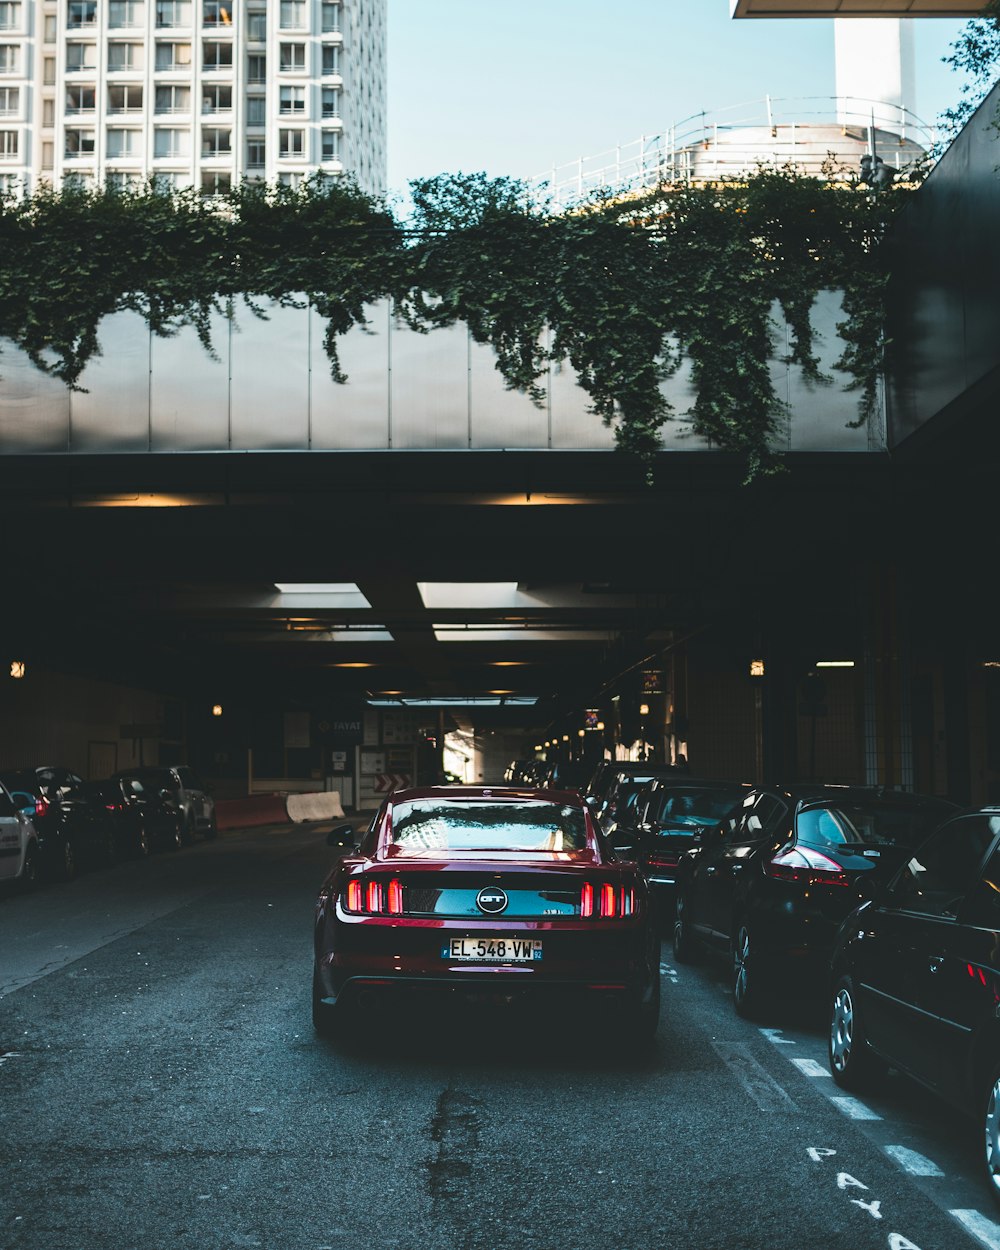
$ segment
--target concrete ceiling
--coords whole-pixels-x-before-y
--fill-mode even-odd
[[[842,18],[919,17],[971,18],[981,15],[983,3],[970,3],[966,0],[730,0],[733,18]]]

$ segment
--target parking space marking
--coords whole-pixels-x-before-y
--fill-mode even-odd
[[[666,964],[660,963],[660,971],[661,975],[666,976],[672,983],[676,984],[678,981],[678,974],[676,969]]]
[[[990,1250],[1000,1250],[1000,1225],[988,1219],[977,1210],[965,1209],[953,1209],[949,1213],[962,1224],[964,1228]]]
[[[788,1056],[790,1060],[804,1075],[812,1077],[830,1078],[831,1075],[828,1069],[816,1061],[808,1058]]]
[[[916,1176],[933,1177],[943,1177],[944,1173],[933,1161],[915,1151],[900,1145],[886,1145],[885,1150],[908,1174]]]
[[[881,1117],[857,1099],[847,1096],[833,1096],[829,1100],[851,1119],[857,1120],[878,1121]]]

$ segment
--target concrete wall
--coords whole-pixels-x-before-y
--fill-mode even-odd
[[[542,407],[505,387],[490,349],[476,345],[461,325],[421,336],[396,322],[386,303],[372,308],[370,332],[354,331],[344,337],[341,351],[348,384],[334,384],[323,348],[323,322],[310,309],[273,309],[267,321],[239,308],[232,321],[216,317],[212,332],[217,360],[205,352],[191,329],[166,339],[152,335],[137,314],[123,313],[107,318],[101,328],[102,355],[91,362],[81,378],[82,391],[72,391],[39,370],[10,342],[0,344],[0,454],[298,450],[469,449],[607,450],[613,446],[613,432],[588,410],[588,400],[568,365],[551,370]],[[855,395],[843,391],[844,375],[825,387],[806,384],[799,369],[787,365],[788,329],[776,308],[773,378],[791,413],[776,442],[785,451],[870,451],[884,448],[880,421],[871,429],[848,429],[857,412]],[[677,451],[706,449],[683,418],[693,402],[689,369],[682,368],[663,388],[677,415],[663,430],[664,447]],[[842,346],[835,329],[841,313],[839,295],[825,292],[817,301],[813,317],[823,368],[830,372]]]

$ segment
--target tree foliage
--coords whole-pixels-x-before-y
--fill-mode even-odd
[[[953,137],[968,120],[1000,77],[1000,0],[991,0],[983,7],[982,16],[967,23],[951,47],[951,55],[944,58],[945,63],[966,76],[958,102],[954,108],[945,111],[942,117],[948,137]],[[994,118],[994,125],[1000,127],[1000,118]]]
[[[885,280],[878,243],[905,190],[876,194],[783,171],[762,170],[739,182],[663,187],[632,198],[597,198],[573,212],[554,213],[538,205],[519,181],[458,173],[413,183],[413,217],[404,225],[382,204],[347,182],[309,183],[295,189],[248,183],[215,200],[191,192],[50,190],[0,204],[0,334],[19,344],[37,365],[75,387],[89,359],[99,351],[99,321],[113,311],[134,310],[161,336],[191,325],[211,351],[210,320],[242,299],[261,317],[269,300],[281,305],[310,303],[327,322],[325,346],[335,380],[345,381],[336,348],[341,335],[365,322],[367,307],[386,297],[416,330],[464,322],[477,342],[491,345],[505,383],[542,403],[548,369],[569,360],[596,413],[614,429],[619,448],[650,458],[666,420],[682,415],[694,433],[745,458],[749,477],[776,467],[771,447],[786,413],[769,375],[774,352],[773,307],[780,306],[791,329],[790,358],[815,385],[823,385],[809,313],[820,290],[845,291],[842,367],[861,393],[860,421],[873,403],[880,360]],[[689,361],[696,398],[688,414],[671,413],[662,384],[685,360]]]

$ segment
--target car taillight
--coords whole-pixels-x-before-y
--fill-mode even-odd
[[[765,874],[778,880],[791,881],[811,886],[850,886],[850,879],[838,863],[820,852],[806,847],[796,847],[780,852],[764,865]]]
[[[37,795],[35,802],[35,816],[39,818],[44,818],[47,814],[50,808],[51,804],[48,798],[43,795]]]
[[[580,913],[581,917],[592,917],[596,914],[607,919],[633,915],[635,908],[635,893],[634,888],[607,883],[603,883],[597,887],[588,882],[583,884],[581,890]]]
[[[393,878],[386,884],[375,878],[356,877],[349,881],[344,896],[344,910],[350,913],[365,915],[400,915],[404,912],[403,897],[403,886],[399,879]]]
[[[647,857],[647,862],[651,865],[666,867],[675,867],[679,864],[679,859],[678,855],[656,850],[650,851]]]

